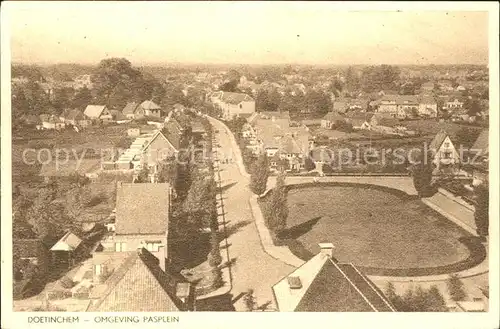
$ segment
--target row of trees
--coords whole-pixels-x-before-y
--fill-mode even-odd
[[[398,295],[393,284],[389,282],[385,290],[385,295],[398,312],[447,312],[448,310],[443,296],[435,284],[428,289],[422,288],[421,286],[411,287],[406,290],[402,296]]]

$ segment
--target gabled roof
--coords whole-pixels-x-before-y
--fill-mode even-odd
[[[138,106],[139,105],[135,102],[128,102],[124,108],[123,108],[122,112],[124,115],[133,114],[134,114]]]
[[[306,145],[302,145],[302,143],[297,139],[290,135],[286,135],[279,139],[279,151],[280,153],[289,154],[302,154],[307,150],[305,149]]]
[[[396,311],[384,295],[378,291],[374,284],[352,264],[343,264],[337,263],[327,255],[319,253],[272,287],[276,298],[277,306],[280,311],[323,312],[392,312]],[[288,277],[296,277],[295,281],[300,281],[299,287],[290,287]]]
[[[170,141],[161,131],[156,132],[146,145],[143,149],[144,151],[145,152],[153,142],[155,140],[159,138],[164,139],[173,149],[178,150]]]
[[[326,114],[322,119],[323,120],[331,121],[332,122],[337,121],[341,121],[345,119],[344,117],[336,112],[330,112]]]
[[[422,104],[435,104],[437,103],[434,97],[430,95],[423,95],[419,97],[419,102]]]
[[[227,92],[222,92],[222,94],[220,98],[223,102],[233,104],[238,104],[244,101],[253,101],[253,98],[246,94],[241,93]]]
[[[474,143],[471,148],[471,150],[475,150],[477,153],[480,149],[481,155],[485,155],[489,153],[489,130],[487,129],[483,129]]]
[[[169,214],[170,204],[169,191],[170,187],[168,183],[121,183],[117,190],[115,232],[118,234],[130,235],[135,234],[165,234],[168,230]]]
[[[121,111],[117,110],[111,110],[110,112],[113,117],[113,119],[119,121],[123,120],[127,120],[127,117]]]
[[[418,104],[418,97],[413,95],[391,95],[393,94],[387,95],[387,94],[381,98],[379,102],[396,102],[394,103],[398,105],[413,104]]]
[[[84,114],[89,117],[92,118],[98,118],[102,113],[106,107],[105,105],[88,105],[84,111]]]
[[[172,276],[163,271],[159,266],[158,259],[151,254],[146,249],[142,248],[136,252],[130,254],[105,282],[105,289],[100,298],[91,305],[87,311],[93,312],[97,311],[118,312],[160,312],[187,311],[189,306],[176,296],[178,281]]]
[[[432,149],[438,150],[441,146],[446,138],[449,136],[446,131],[442,130],[440,130],[436,135],[429,145],[429,149],[434,150]]]
[[[155,103],[150,100],[147,100],[143,102],[139,105],[144,109],[147,110],[161,110],[161,107]]]
[[[57,243],[52,246],[50,250],[53,251],[73,251],[78,248],[78,247],[82,242],[82,241],[79,237],[74,234],[70,232],[67,232]]]

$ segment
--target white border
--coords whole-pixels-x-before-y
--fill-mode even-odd
[[[221,314],[213,312],[199,313],[176,313],[180,318],[180,323],[166,324],[159,324],[158,327],[168,325],[180,328],[240,328],[273,327],[300,328],[308,327],[317,323],[321,326],[340,328],[393,327],[400,328],[425,328],[482,329],[497,328],[499,319],[499,291],[498,280],[499,276],[498,259],[499,234],[498,207],[499,132],[498,128],[499,118],[498,106],[499,102],[499,23],[498,19],[499,5],[495,2],[397,2],[354,2],[306,3],[301,2],[290,4],[296,8],[325,6],[341,11],[355,10],[370,11],[400,10],[407,11],[431,11],[438,10],[461,11],[489,11],[490,119],[491,123],[490,136],[490,196],[492,203],[490,209],[491,224],[490,243],[490,313],[449,313],[445,314],[385,313],[365,313],[361,314],[339,313],[314,313],[313,315],[304,313],[227,313]],[[152,328],[152,325],[134,324],[97,325],[93,321],[96,313],[58,313],[65,316],[79,316],[81,320],[79,325],[46,324],[42,325],[28,325],[27,318],[35,313],[12,313],[12,289],[10,283],[12,279],[11,261],[11,219],[11,161],[10,76],[9,13],[14,8],[28,8],[70,6],[88,6],[89,2],[40,2],[3,2],[1,10],[1,74],[2,78],[1,101],[2,116],[1,121],[1,171],[2,247],[2,328],[14,329],[30,327],[59,328],[65,327],[84,328],[90,325],[94,327],[115,327],[120,328],[143,327]],[[171,3],[162,3],[130,2],[126,3],[108,2],[93,2],[97,10],[116,10],[117,6],[151,6],[160,7],[173,5]],[[224,2],[212,4],[191,2],[190,5],[203,6],[213,5],[218,6],[237,5]],[[266,6],[270,3],[256,3],[255,6]],[[38,315],[55,315],[55,313],[36,313]],[[282,1],[273,5],[286,5]],[[93,24],[90,16],[88,24]],[[90,321],[84,322],[84,318]]]

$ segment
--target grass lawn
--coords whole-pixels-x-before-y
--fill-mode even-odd
[[[459,130],[465,128],[469,128],[475,130],[479,130],[484,129],[483,127],[470,125],[465,125],[457,123],[449,122],[440,122],[435,119],[427,119],[423,120],[415,120],[403,121],[402,124],[411,130],[415,130],[419,131],[424,135],[434,135],[442,129],[454,137]]]
[[[288,194],[289,215],[288,220],[288,230],[294,237],[309,252],[316,255],[319,251],[318,242],[332,242],[335,246],[334,257],[343,262],[350,262],[365,267],[390,268],[413,268],[434,267],[456,263],[468,258],[469,250],[458,239],[466,235],[461,229],[435,213],[417,199],[400,196],[381,189],[349,186],[329,186],[325,187],[309,187],[290,190]]]

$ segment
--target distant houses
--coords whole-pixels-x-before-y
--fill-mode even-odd
[[[222,119],[226,120],[230,120],[238,116],[249,116],[255,112],[255,100],[247,94],[230,92],[219,91],[212,94],[210,97],[211,102],[216,106],[222,110]]]
[[[89,105],[85,108],[84,113],[89,119],[94,120],[101,123],[108,123],[112,121],[112,116],[106,105]]]

